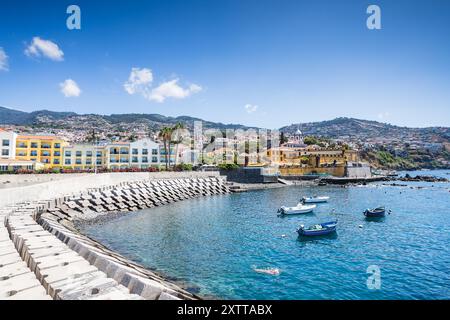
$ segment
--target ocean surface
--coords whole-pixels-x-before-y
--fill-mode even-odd
[[[346,187],[334,186],[289,187],[199,198],[132,213],[101,223],[83,226],[82,231],[125,256],[147,267],[184,283],[198,294],[226,299],[450,299],[450,183],[396,182],[407,186],[386,186],[392,182],[381,182],[367,185]],[[326,195],[331,197],[328,203],[319,205],[312,214],[280,218],[276,211],[281,205],[294,206],[301,196]],[[307,225],[335,219],[339,220],[336,235],[307,241],[298,238],[296,230],[301,223]],[[377,222],[366,220],[362,213],[364,209],[384,205],[393,212]],[[372,273],[366,273],[369,266],[379,267],[379,288],[368,287],[367,282]],[[407,172],[411,175],[422,174],[450,178],[450,171]],[[281,273],[276,276],[254,272],[254,268],[279,268]]]

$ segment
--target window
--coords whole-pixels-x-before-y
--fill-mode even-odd
[[[59,159],[54,159],[53,163],[57,165],[61,164],[60,163]]]
[[[86,157],[92,157],[92,151],[86,151]]]
[[[92,164],[92,160],[90,159],[86,159],[86,165],[91,165]]]
[[[158,150],[156,149],[152,149],[152,155],[157,155],[158,154]]]
[[[102,164],[102,160],[101,159],[97,159],[96,162],[97,165],[101,165]]]
[[[142,153],[143,155],[147,155],[148,153],[148,149],[142,149]]]
[[[98,157],[102,157],[102,152],[101,151],[97,151],[96,156]]]
[[[158,162],[158,161],[157,157],[153,156],[155,157],[152,157],[152,162],[154,163]]]
[[[138,153],[138,149],[134,148],[132,150],[132,154],[135,155],[139,154]]]
[[[70,165],[71,163],[71,159],[65,159],[65,163],[66,165]]]
[[[132,158],[132,162],[135,163],[139,162],[138,161],[138,157],[133,156]]]
[[[26,148],[27,146],[27,144],[23,142],[19,142],[18,144],[17,142],[17,147],[20,148]]]
[[[76,159],[76,163],[77,165],[81,165],[81,159]]]
[[[144,163],[148,163],[148,158],[146,157],[142,157],[142,162]]]
[[[6,147],[10,145],[10,140],[5,139],[3,140],[2,141],[2,146]]]
[[[82,155],[82,151],[76,151],[76,157],[81,157]]]
[[[46,157],[50,156],[50,152],[48,151],[42,151],[41,154],[41,156],[45,156]]]
[[[41,146],[41,148],[47,149],[51,148],[51,145],[48,143],[42,143]]]
[[[38,143],[34,142],[31,143],[31,148],[38,148]]]
[[[54,148],[58,148],[56,149],[61,148],[61,144],[59,143],[55,143],[54,146]]]
[[[9,149],[2,149],[2,156],[9,156]]]
[[[58,156],[58,158],[61,154],[60,151],[55,151],[54,154],[54,156]]]

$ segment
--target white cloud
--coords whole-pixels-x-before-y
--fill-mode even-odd
[[[173,98],[180,99],[185,98],[193,94],[201,91],[203,89],[198,85],[192,84],[187,88],[182,88],[178,83],[179,79],[173,79],[175,80],[168,81],[161,84],[157,87],[151,90],[150,94],[147,97],[147,99],[162,103],[167,98]]]
[[[63,51],[59,48],[57,44],[49,40],[45,40],[38,37],[34,37],[32,42],[25,50],[25,54],[28,56],[35,56],[37,57],[44,56],[52,60],[58,61],[62,61],[64,55]]]
[[[153,80],[153,75],[151,70],[146,68],[132,68],[128,81],[124,85],[125,90],[131,95],[137,93],[142,93],[148,90]]]
[[[9,70],[8,65],[8,57],[5,52],[3,48],[1,46],[0,49],[0,71],[7,71]]]
[[[247,113],[251,114],[252,113],[257,111],[258,107],[257,105],[246,104],[244,107],[246,109]]]
[[[76,97],[80,96],[81,92],[81,91],[78,85],[75,81],[71,79],[68,79],[63,82],[59,84],[61,89],[61,91],[64,95],[66,97]]]
[[[152,88],[153,78],[152,70],[145,68],[132,68],[128,81],[124,83],[124,89],[129,95],[138,94],[151,101],[155,101],[160,103],[164,102],[168,98],[183,99],[202,90],[202,87],[196,84],[191,84],[186,88],[181,87],[178,83],[179,79],[175,79],[165,82],[154,88]]]

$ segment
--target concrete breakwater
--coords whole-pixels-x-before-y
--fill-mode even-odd
[[[230,193],[226,180],[216,176],[173,179],[160,179],[136,181],[98,188],[94,188],[76,195],[55,198],[50,200],[20,204],[3,208],[0,212],[4,216],[5,228],[0,227],[0,251],[8,244],[7,251],[17,264],[17,268],[12,268],[0,261],[0,298],[8,298],[98,299],[196,299],[196,296],[156,274],[114,252],[92,239],[79,233],[73,224],[78,220],[87,220],[117,212],[135,211],[195,197]],[[20,272],[35,280],[33,290],[20,285]]]

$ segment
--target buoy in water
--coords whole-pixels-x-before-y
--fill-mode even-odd
[[[362,228],[363,228],[363,225],[360,225],[357,227]]]

